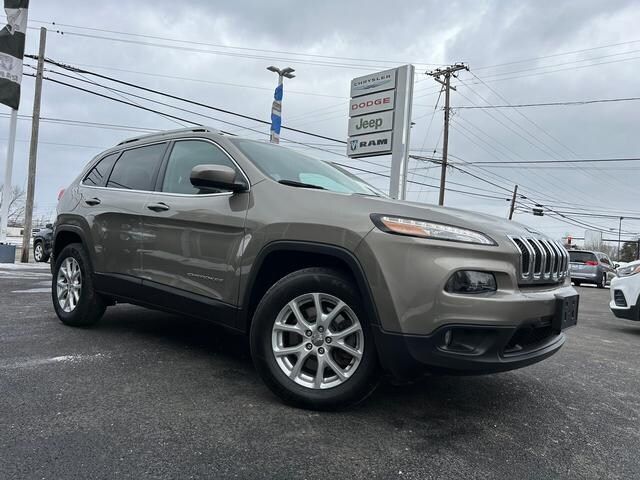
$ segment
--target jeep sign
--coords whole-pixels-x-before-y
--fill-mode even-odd
[[[350,118],[349,121],[348,135],[351,136],[360,135],[364,134],[391,130],[393,127],[393,111],[388,111]]]
[[[391,152],[392,140],[392,131],[352,137],[348,138],[348,154],[358,156],[360,155],[373,154],[379,155]]]
[[[394,109],[395,91],[385,91],[351,99],[349,109],[349,116],[353,117],[381,111],[390,110]]]

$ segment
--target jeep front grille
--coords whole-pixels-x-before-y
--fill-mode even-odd
[[[557,283],[563,281],[568,274],[569,260],[569,255],[565,248],[558,242],[545,239],[530,237],[513,236],[509,237],[516,247],[520,254],[519,271],[518,270],[519,284],[534,284]]]

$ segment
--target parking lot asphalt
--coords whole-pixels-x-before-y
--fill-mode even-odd
[[[591,479],[640,478],[640,324],[614,318],[608,308],[608,290],[581,287],[579,326],[568,331],[568,341],[560,352],[542,363],[514,372],[478,377],[431,377],[409,386],[395,386],[385,382],[363,406],[342,413],[317,413],[285,407],[263,385],[252,367],[245,340],[202,322],[125,305],[109,308],[102,322],[91,329],[73,329],[58,322],[51,305],[49,266],[0,267],[0,478],[68,479],[75,478],[374,478]]]

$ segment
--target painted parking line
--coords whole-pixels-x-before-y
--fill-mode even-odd
[[[14,290],[10,292],[12,293],[51,293],[51,287],[44,287],[40,288],[35,288],[20,290]]]

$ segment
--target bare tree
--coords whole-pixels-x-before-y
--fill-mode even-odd
[[[25,210],[25,201],[26,193],[24,189],[14,184],[11,191],[11,196],[9,199],[9,203],[7,220],[8,226],[20,226],[24,218]],[[0,207],[4,199],[0,195]],[[3,187],[0,183],[0,193]]]

